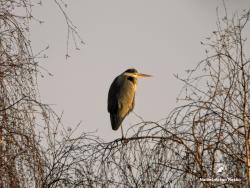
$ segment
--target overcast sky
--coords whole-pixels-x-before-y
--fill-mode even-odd
[[[50,47],[47,51],[48,59],[40,63],[54,75],[51,77],[39,78],[39,85],[41,97],[44,103],[52,104],[56,112],[60,113],[64,110],[64,125],[73,126],[82,120],[81,130],[88,131],[97,130],[97,134],[107,140],[113,139],[121,136],[120,131],[112,131],[107,110],[107,96],[110,85],[115,77],[128,68],[133,67],[141,72],[153,75],[153,78],[139,80],[136,98],[135,112],[146,120],[156,121],[166,117],[170,110],[176,106],[176,98],[183,84],[175,78],[173,74],[185,75],[184,70],[191,68],[205,56],[204,49],[199,43],[216,28],[216,6],[223,13],[222,1],[217,0],[121,0],[73,0],[68,5],[67,12],[71,19],[78,28],[79,32],[86,44],[78,51],[74,51],[74,46],[70,51],[70,58],[65,60],[67,26],[61,13],[53,1],[44,1],[42,7],[34,8],[34,15],[46,22],[41,25],[32,23],[32,33],[31,37],[34,50],[34,54],[49,45]],[[250,0],[227,0],[226,4],[230,15],[235,11],[250,8]],[[124,121],[124,129],[140,121],[132,112]]]

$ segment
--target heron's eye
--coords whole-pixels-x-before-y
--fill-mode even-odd
[[[134,83],[135,82],[135,78],[134,78],[130,76],[127,78],[127,79],[132,82]]]

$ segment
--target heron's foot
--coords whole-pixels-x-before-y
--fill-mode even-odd
[[[122,143],[127,144],[129,141],[130,140],[124,137],[122,137],[121,140]]]

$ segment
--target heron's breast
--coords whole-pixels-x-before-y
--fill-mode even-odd
[[[121,116],[125,116],[133,107],[133,102],[136,89],[136,85],[131,83],[127,83],[129,84],[126,84],[122,90],[122,92],[121,92],[119,97],[120,99],[119,104],[120,114]]]

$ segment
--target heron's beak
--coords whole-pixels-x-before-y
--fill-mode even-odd
[[[124,73],[128,76],[130,76],[136,78],[150,77],[153,77],[151,75],[140,73]]]
[[[151,75],[140,73],[135,73],[135,77],[138,78],[149,77],[153,77]]]

